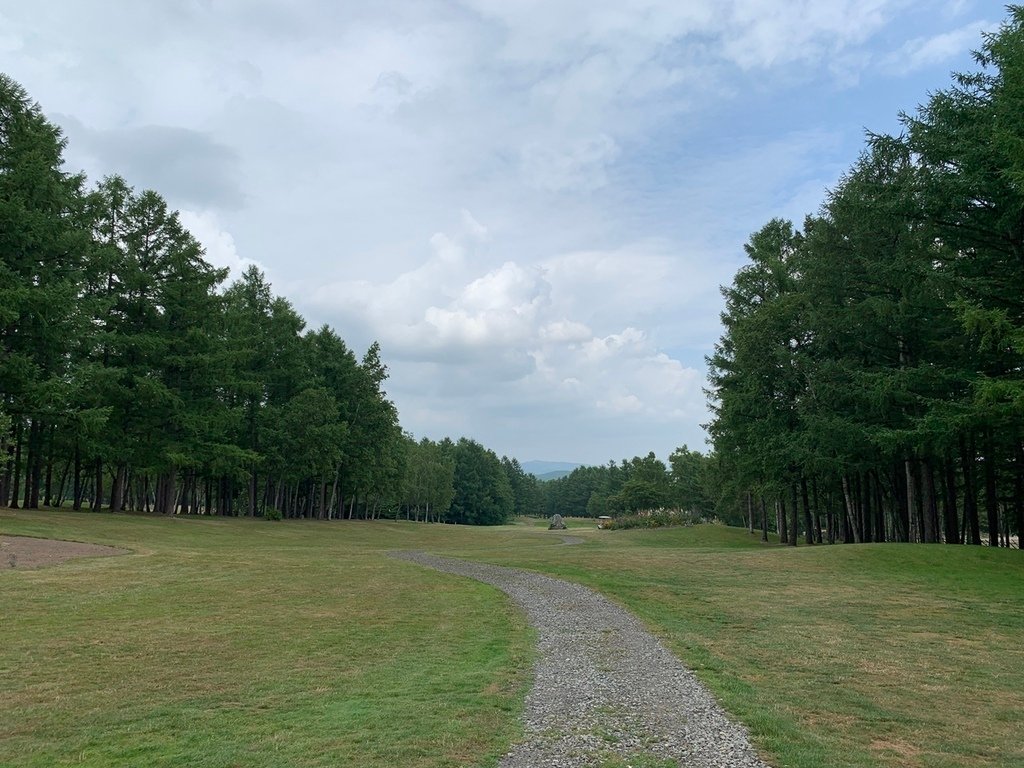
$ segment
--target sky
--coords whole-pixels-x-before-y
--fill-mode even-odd
[[[329,323],[359,354],[378,339],[391,374],[386,386],[406,429],[419,437],[467,436],[517,459],[599,463],[653,452],[664,458],[679,445],[706,451],[706,360],[720,334],[721,285],[731,283],[749,236],[775,216],[800,221],[814,212],[863,147],[865,132],[899,132],[899,110],[912,111],[955,72],[975,69],[969,52],[1006,16],[1002,3],[979,0],[404,0],[184,0],[0,1],[0,69],[22,84],[67,137],[66,165],[96,180],[116,172],[138,189],[156,189],[177,209],[214,264],[239,272],[254,263],[314,328]]]

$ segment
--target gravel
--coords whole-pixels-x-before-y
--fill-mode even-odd
[[[705,687],[633,615],[588,588],[527,571],[439,557],[417,552],[394,553],[394,556],[452,574],[469,577],[494,586],[508,594],[538,631],[538,656],[524,714],[525,739],[500,760],[501,768],[587,768],[610,764],[648,768],[676,765],[697,768],[768,768],[751,747],[744,727],[728,719]]]

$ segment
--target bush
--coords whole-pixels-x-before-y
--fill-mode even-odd
[[[675,526],[686,526],[693,525],[695,521],[691,513],[674,510],[660,510],[626,515],[621,515],[604,522],[603,528],[611,530],[618,530],[642,528],[655,528]]]
[[[274,507],[268,506],[264,508],[263,517],[266,520],[281,521],[283,518],[282,512]]]

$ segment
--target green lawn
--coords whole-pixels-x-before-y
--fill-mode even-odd
[[[0,511],[0,532],[110,543],[131,549],[135,555],[72,561],[46,570],[0,572],[0,766],[439,766],[490,765],[516,735],[531,651],[531,633],[495,589],[386,558],[383,550],[474,538],[469,530],[422,525],[298,523]]]
[[[386,558],[387,549],[421,549],[545,571],[588,584],[635,610],[709,684],[727,708],[748,724],[767,759],[780,766],[1024,766],[1020,732],[1024,701],[1024,553],[976,548],[886,545],[785,548],[762,544],[744,531],[713,526],[645,531],[599,531],[585,525],[572,531],[587,541],[570,547],[534,523],[487,529],[389,522],[277,523],[244,520],[184,519],[0,510],[0,532],[85,540],[127,547],[134,555],[71,562],[45,570],[0,572],[0,766],[94,765],[217,766],[325,765],[402,766],[491,765],[514,737],[530,660],[530,632],[495,589]]]
[[[477,558],[544,571],[591,586],[632,609],[711,687],[725,707],[749,726],[760,749],[773,764],[803,768],[869,766],[1024,766],[1024,552],[984,548],[911,545],[875,545],[789,548],[763,544],[744,530],[713,526],[655,530],[579,532],[588,543],[573,547],[479,551]]]

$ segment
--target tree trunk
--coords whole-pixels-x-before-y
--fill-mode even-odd
[[[249,479],[249,502],[246,514],[250,517],[255,517],[257,513],[258,500],[257,498],[258,480],[255,464],[251,471]]]
[[[934,473],[931,462],[926,459],[922,461],[923,489],[923,530],[925,543],[936,543],[938,539],[938,517],[936,491],[934,479]]]
[[[160,503],[157,510],[160,514],[167,515],[174,513],[174,505],[176,497],[176,473],[173,469],[165,472],[162,476],[162,486],[163,486]]]
[[[985,502],[990,546],[999,547],[999,521],[996,478],[995,453],[992,438],[991,429],[986,429],[984,445],[985,455],[983,459],[985,488]]]
[[[338,483],[340,471],[340,467],[336,467],[336,471],[332,482],[331,491],[328,503],[327,502],[326,516],[328,520],[332,520],[335,515],[335,511]]]
[[[39,509],[39,487],[42,482],[43,456],[43,431],[38,419],[33,419],[29,427],[29,455],[26,461],[25,484],[25,505],[27,509]]]
[[[54,442],[55,444],[55,425],[50,425],[47,444],[46,476],[45,477],[44,506],[48,507],[52,506],[53,496],[53,470],[55,459]]]
[[[797,488],[795,483],[790,483],[790,517],[789,546],[797,546],[799,522],[799,512],[797,496]]]
[[[1016,526],[1016,532],[1018,544],[1018,549],[1024,549],[1024,445],[1018,440],[1015,445],[1014,501],[1014,507]]]
[[[848,477],[843,474],[842,481],[843,496],[845,507],[846,517],[853,534],[854,543],[861,543],[860,530],[860,525],[858,524],[855,507],[850,488]]]
[[[801,497],[804,515],[805,537],[805,542],[808,546],[814,544],[814,531],[809,496],[808,484],[805,476],[801,476],[800,484],[801,486]]]
[[[823,544],[821,516],[821,504],[816,479],[812,479],[811,483],[812,505],[815,537],[814,540],[818,545]]]
[[[871,482],[870,473],[866,472],[857,476],[857,488],[856,497],[859,501],[860,518],[861,526],[861,541],[867,543],[874,540],[872,528],[873,521],[872,516],[872,507]]]
[[[917,499],[915,498],[916,480],[914,469],[914,461],[908,457],[904,461],[905,468],[907,503],[909,518],[908,538],[911,543],[917,543],[920,539],[920,531],[917,508]]]
[[[828,544],[833,545],[836,543],[835,531],[834,498],[834,493],[829,490],[828,497],[828,502],[826,508],[826,527]]]
[[[15,445],[14,464],[13,481],[11,487],[11,494],[9,507],[13,509],[18,509],[19,505],[21,478],[21,468],[23,425],[21,419],[18,419],[15,436]]]
[[[13,454],[14,450],[13,435],[9,434],[0,435],[0,451],[4,454],[2,464],[3,472],[0,476],[0,506],[6,506],[9,498],[13,472]]]
[[[969,441],[961,434],[960,444],[961,465],[964,483],[964,519],[963,526],[965,541],[973,545],[981,545],[980,524],[978,515],[977,496],[974,473],[975,455],[973,436]]]
[[[118,512],[122,511],[124,500],[124,492],[127,467],[123,464],[118,464],[116,470],[111,490],[111,502],[110,506],[111,512]]]
[[[949,544],[960,544],[960,539],[957,506],[957,490],[954,461],[947,455],[943,463],[943,516],[945,541]]]
[[[768,522],[767,507],[765,499],[761,496],[760,500],[761,516],[761,526],[762,532],[761,541],[767,543],[768,541]]]
[[[182,486],[176,506],[177,514],[182,515],[188,514],[193,482],[193,474],[191,470],[184,474]]]
[[[58,508],[62,506],[66,484],[67,475],[70,469],[71,463],[70,459],[65,461],[64,467],[61,473],[54,502],[54,506]]]
[[[101,458],[96,458],[94,468],[94,484],[91,508],[94,512],[102,508],[103,496],[103,462]]]

